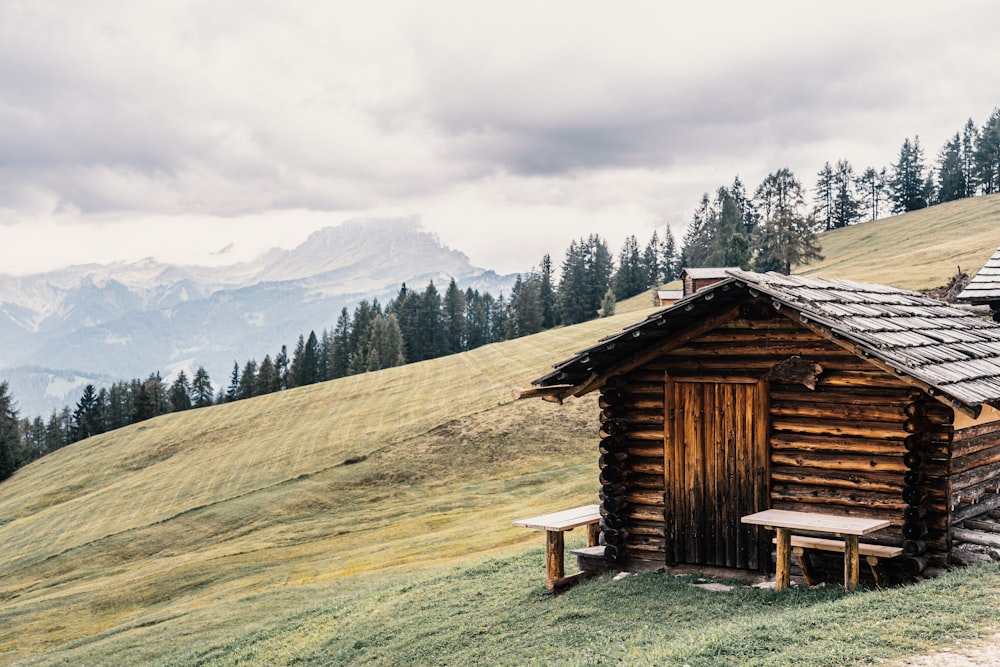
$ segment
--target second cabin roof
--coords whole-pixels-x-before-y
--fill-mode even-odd
[[[558,398],[582,395],[600,387],[610,374],[651,348],[749,299],[769,298],[773,306],[858,354],[907,379],[941,400],[976,415],[984,404],[1000,408],[1000,325],[922,295],[893,287],[844,280],[727,270],[729,278],[697,292],[555,365],[553,371],[532,382],[538,388],[550,388]]]
[[[1000,301],[1000,247],[957,297],[957,300],[968,301],[974,304],[982,304]]]

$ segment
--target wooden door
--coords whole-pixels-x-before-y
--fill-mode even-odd
[[[694,381],[668,378],[666,383],[665,510],[668,562],[710,565],[761,570],[770,562],[766,531],[742,524],[739,518],[768,508],[767,388],[764,382]]]

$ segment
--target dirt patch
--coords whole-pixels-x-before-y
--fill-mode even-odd
[[[892,667],[1000,667],[1000,633],[988,638],[966,642],[958,646],[945,648],[926,655],[910,657],[905,659],[889,663]]]

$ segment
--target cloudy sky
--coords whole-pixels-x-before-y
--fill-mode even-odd
[[[788,166],[810,188],[822,163],[847,158],[856,169],[891,164],[905,138],[919,135],[929,161],[970,116],[980,126],[1000,102],[996,26],[1000,25],[1000,2],[843,1],[826,2],[507,0],[503,2],[287,0],[64,0],[0,0],[0,272],[30,272],[72,263],[153,257],[196,264],[249,257],[267,247],[296,245],[312,230],[354,218],[413,218],[484,268],[525,271],[547,251],[558,261],[570,240],[597,231],[617,249],[626,233],[646,240],[654,228],[681,236],[701,194],[740,177],[751,190],[770,172]]]

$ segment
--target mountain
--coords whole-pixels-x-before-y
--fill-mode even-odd
[[[497,294],[510,291],[514,278],[473,266],[465,254],[443,246],[435,236],[421,229],[411,220],[355,220],[317,231],[292,250],[272,249],[253,261],[217,267],[167,265],[150,259],[127,263],[81,265],[30,276],[0,275],[0,378],[8,380],[23,416],[44,415],[75,401],[86,382],[99,384],[161,372],[165,377],[183,369],[189,374],[203,364],[217,386],[226,382],[233,363],[277,353],[283,344],[292,349],[299,334],[332,327],[342,307],[352,308],[363,299],[390,300],[403,282],[420,291],[432,280],[441,287],[454,278],[460,286]]]

